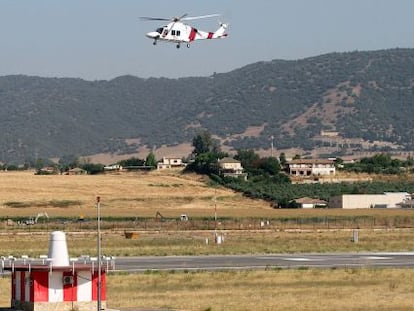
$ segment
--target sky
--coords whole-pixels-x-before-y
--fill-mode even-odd
[[[143,78],[156,77],[176,78],[194,76],[209,76],[215,73],[224,73],[255,62],[277,59],[295,60],[333,52],[363,51],[396,48],[414,48],[414,0],[220,0],[199,1],[181,0],[170,1],[150,0],[0,0],[0,76],[19,74],[46,77],[66,77],[90,80],[108,80],[124,75],[131,75]],[[194,16],[217,13],[221,16],[188,22],[200,30],[215,31],[220,21],[229,23],[228,38],[221,40],[196,41],[188,48],[184,45],[178,50],[174,44],[160,43],[155,46],[144,34],[164,24],[163,22],[141,21],[139,16],[169,17],[180,16],[185,13]]]

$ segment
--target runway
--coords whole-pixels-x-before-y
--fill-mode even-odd
[[[154,256],[132,257],[117,257],[115,261],[114,271],[135,272],[142,272],[154,270],[201,271],[228,270],[241,270],[289,268],[353,268],[370,267],[407,268],[414,267],[414,252],[381,252],[377,253],[345,253],[341,254],[337,253],[321,254],[285,254],[263,255],[222,255],[200,256]]]

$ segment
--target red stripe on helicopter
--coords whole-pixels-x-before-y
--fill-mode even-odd
[[[212,39],[214,34],[213,32],[209,32],[208,35],[207,39]]]
[[[197,30],[195,28],[191,28],[190,34],[189,37],[189,41],[194,41],[197,33]]]

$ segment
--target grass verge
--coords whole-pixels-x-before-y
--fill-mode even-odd
[[[218,232],[224,236],[224,243],[220,245],[213,244],[214,231],[169,231],[135,232],[136,239],[127,239],[123,231],[105,231],[102,235],[102,249],[105,254],[116,256],[138,256],[149,255],[154,256],[177,255],[243,254],[301,253],[315,252],[319,253],[330,252],[397,251],[412,251],[414,247],[414,229],[374,230],[369,229],[361,230],[359,232],[359,243],[352,242],[353,231],[349,230],[337,230],[273,231],[264,230],[248,231],[240,230]],[[16,256],[27,255],[35,257],[48,252],[49,231],[20,233],[12,232],[0,234],[0,256],[12,255]],[[70,256],[76,256],[87,254],[92,255],[96,254],[96,232],[67,232],[67,240]]]

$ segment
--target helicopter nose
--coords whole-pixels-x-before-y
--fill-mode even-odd
[[[158,32],[154,31],[152,32],[150,32],[146,33],[146,37],[150,38],[151,39],[155,39],[159,38],[160,34]]]

